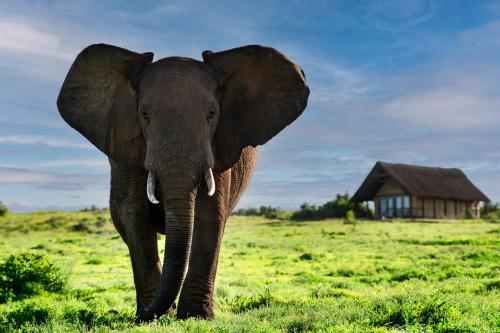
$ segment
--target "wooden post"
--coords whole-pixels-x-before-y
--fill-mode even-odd
[[[408,206],[409,212],[409,217],[414,217],[413,214],[414,216],[412,209],[412,198],[413,197],[409,196],[409,208]]]
[[[444,212],[446,219],[447,217],[447,199],[445,199],[443,200],[444,204]]]
[[[433,218],[436,218],[436,201],[434,197],[433,200]]]
[[[457,219],[457,200],[454,200],[454,218]]]
[[[396,214],[397,216],[396,201],[396,197],[394,197],[392,198],[393,202],[393,211],[392,213],[393,217],[397,217]]]
[[[425,218],[425,198],[423,197],[421,198],[422,202],[422,218]]]

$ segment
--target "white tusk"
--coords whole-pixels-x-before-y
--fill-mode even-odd
[[[208,192],[208,196],[213,196],[213,195],[215,192],[215,183],[212,170],[210,167],[205,174],[205,179],[207,184]]]
[[[148,173],[147,184],[147,196],[150,202],[154,204],[158,204],[159,202],[156,198],[154,194],[156,182],[156,180],[154,176],[151,172]]]

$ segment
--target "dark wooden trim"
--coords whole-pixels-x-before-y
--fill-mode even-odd
[[[392,216],[395,217],[396,217],[397,213],[396,215],[397,211],[396,203],[397,199],[396,201],[396,196],[393,196],[392,201],[393,199],[393,209]]]
[[[413,213],[412,198],[411,196],[407,196],[409,197],[409,207],[410,217],[414,217],[415,214]]]
[[[447,201],[448,201],[447,199],[443,199],[444,205],[444,214],[446,218],[448,214],[447,209]]]
[[[454,218],[456,219],[458,214],[457,211],[457,200],[454,200],[454,216],[455,214]]]
[[[422,217],[424,218],[426,217],[425,202],[425,198],[423,197],[421,198],[422,202]]]
[[[431,198],[433,199],[433,218],[436,218],[436,200],[435,198]]]

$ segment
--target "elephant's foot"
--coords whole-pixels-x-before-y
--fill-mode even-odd
[[[209,320],[214,319],[213,305],[209,304],[191,304],[180,307],[177,311],[177,318],[180,319],[195,318]]]
[[[150,307],[146,305],[147,306],[142,306],[136,310],[135,324],[148,323],[158,318],[161,316],[156,316],[153,312]],[[174,302],[173,306],[168,309],[166,313],[169,316],[173,316],[176,306]]]

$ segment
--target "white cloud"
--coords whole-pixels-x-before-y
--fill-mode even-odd
[[[464,31],[460,35],[460,40],[463,44],[465,46],[469,48],[467,51],[473,51],[478,49],[481,51],[497,51],[500,46],[500,20],[496,20]]]
[[[54,205],[44,206],[34,205],[28,202],[18,201],[13,202],[9,202],[5,203],[5,204],[10,211],[18,213],[24,213],[43,210],[46,211],[71,211],[80,210],[86,207],[83,205],[66,206]]]
[[[437,5],[432,2],[428,2],[420,0],[401,1],[385,0],[380,0],[378,1],[369,1],[366,7],[366,13],[364,17],[365,21],[370,25],[376,28],[384,31],[397,32],[403,31],[431,19],[435,16]]]
[[[88,187],[97,186],[102,187],[107,186],[108,182],[109,176],[101,174],[67,174],[51,172],[46,172],[27,169],[13,168],[0,167],[0,184],[5,185],[18,184],[26,184],[36,186],[34,187],[49,190],[58,190],[67,191],[82,190]]]
[[[61,40],[59,37],[49,33],[41,31],[30,25],[24,22],[13,20],[9,20],[4,18],[0,18],[0,49],[17,52],[40,55],[70,60],[75,56],[62,49]]]
[[[90,143],[82,142],[73,142],[60,138],[56,138],[44,136],[18,135],[8,135],[6,136],[0,136],[0,143],[22,144],[31,145],[37,145],[53,147],[68,148],[93,149],[93,147]]]
[[[480,91],[466,91],[456,87],[448,87],[444,86],[433,89],[429,89],[400,96],[390,101],[382,107],[382,111],[385,116],[398,120],[401,122],[425,128],[448,130],[450,129],[455,130],[463,129],[488,128],[492,126],[497,126],[500,121],[500,96],[492,96]]]
[[[109,168],[109,162],[104,158],[102,159],[73,159],[59,160],[47,161],[39,163],[39,166],[48,167],[60,167],[73,166],[84,167],[105,168]]]

